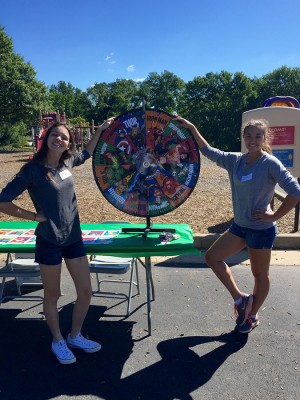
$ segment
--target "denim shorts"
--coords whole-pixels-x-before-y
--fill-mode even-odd
[[[277,232],[277,226],[275,225],[267,229],[262,229],[262,230],[246,228],[240,226],[233,222],[228,231],[234,235],[244,239],[248,247],[254,249],[271,249],[275,240]]]
[[[72,259],[85,256],[86,252],[82,240],[78,241],[70,245],[64,246],[60,246],[52,243],[37,235],[36,241],[35,256],[35,261],[38,263],[48,265],[57,265],[62,263],[62,258]]]

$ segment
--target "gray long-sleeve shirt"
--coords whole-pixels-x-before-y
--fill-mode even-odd
[[[0,194],[0,202],[11,202],[27,189],[32,200],[37,212],[42,210],[47,218],[47,221],[39,223],[34,233],[55,244],[62,245],[68,245],[80,240],[82,236],[80,226],[76,197],[74,190],[74,182],[72,174],[72,168],[83,164],[90,156],[86,150],[77,153],[69,159],[64,161],[64,165],[55,169],[48,168],[40,164],[30,164],[26,165],[22,172],[16,175],[7,185]],[[47,174],[47,172],[51,174],[50,178]]]
[[[253,163],[249,164],[246,163],[247,158],[247,154],[224,152],[208,145],[200,149],[202,154],[219,166],[227,170],[229,177],[231,187],[234,218],[235,223],[242,227],[254,229],[266,229],[277,223],[255,221],[252,216],[254,210],[271,210],[270,203],[274,194],[277,182],[281,188],[285,190],[287,194],[294,196],[300,196],[300,187],[297,181],[277,158],[265,152],[263,156]]]

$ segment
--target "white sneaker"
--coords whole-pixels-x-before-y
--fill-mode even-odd
[[[61,341],[57,342],[52,342],[51,348],[53,353],[61,364],[71,364],[76,362],[76,358],[72,352],[68,347],[65,340],[63,338]]]
[[[80,334],[82,333],[78,333],[76,337],[73,340],[69,334],[67,339],[67,343],[70,347],[78,349],[81,349],[88,353],[93,353],[98,351],[101,349],[101,345],[98,343],[85,338]]]

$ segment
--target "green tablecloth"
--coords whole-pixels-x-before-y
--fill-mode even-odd
[[[82,231],[97,230],[120,230],[120,233],[110,241],[104,240],[99,240],[93,243],[85,243],[85,247],[88,254],[98,254],[124,257],[128,256],[137,257],[168,256],[190,254],[201,255],[200,251],[194,247],[194,243],[193,232],[188,224],[153,224],[152,228],[159,229],[163,232],[166,229],[175,229],[175,233],[181,236],[177,239],[162,245],[158,232],[150,232],[147,237],[143,237],[143,232],[136,232],[122,233],[122,227],[137,229],[145,228],[145,224],[129,224],[112,223],[110,224],[81,224]],[[9,242],[4,243],[0,241],[0,253],[34,252],[35,242],[18,244]],[[8,222],[2,221],[0,224],[0,238],[3,237],[3,231],[8,230],[14,230],[35,229],[37,223],[20,221],[14,222]]]

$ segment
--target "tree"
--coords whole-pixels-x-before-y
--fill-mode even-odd
[[[0,132],[0,140],[1,146],[8,146],[12,148],[24,146],[27,144],[28,140],[29,133],[28,129],[25,124],[21,120],[20,122],[13,124],[14,125],[4,123],[1,125]]]
[[[0,135],[1,143],[7,142],[10,135],[9,131],[9,127],[22,122],[26,124],[31,125],[34,121],[38,120],[39,111],[44,105],[46,97],[46,88],[44,84],[36,79],[36,73],[32,66],[24,61],[23,57],[14,53],[13,42],[5,33],[4,28],[0,26],[0,117]]]
[[[136,82],[132,80],[124,79],[118,79],[109,85],[109,92],[110,116],[117,115],[125,112],[131,109],[138,96],[138,86]]]
[[[106,83],[96,83],[87,89],[87,96],[91,103],[92,111],[92,117],[97,123],[106,119],[109,114],[110,110],[109,99],[109,85]]]
[[[233,74],[222,70],[221,73],[209,73],[202,77],[197,77],[186,84],[186,89],[181,103],[179,107],[180,114],[194,122],[204,134],[207,139],[211,144],[224,150],[236,151],[240,150],[240,129],[242,113],[249,109],[249,104],[252,104],[257,95],[253,88],[252,81],[240,72]]]
[[[140,88],[141,96],[145,97],[147,101],[147,106],[149,107],[163,110],[172,114],[177,112],[178,108],[178,104],[180,100],[182,93],[185,87],[185,84],[183,80],[174,74],[165,70],[161,75],[157,73],[152,72],[141,84]]]
[[[261,78],[255,79],[254,83],[257,88],[257,92],[259,93],[260,105],[268,98],[276,96],[290,96],[294,97],[299,100],[300,98],[300,68],[290,68],[286,66],[282,66],[282,67],[275,70],[274,71],[263,76]]]
[[[81,117],[87,119],[90,114],[92,106],[87,94],[79,89],[74,87],[71,83],[63,81],[59,81],[57,85],[51,85],[49,89],[49,102],[51,110],[60,110],[61,112],[65,112],[68,118]]]
[[[93,119],[99,124],[108,117],[118,115],[131,109],[138,95],[138,84],[132,80],[122,79],[118,79],[112,83],[96,83],[87,90],[88,97],[91,103],[93,111]]]

